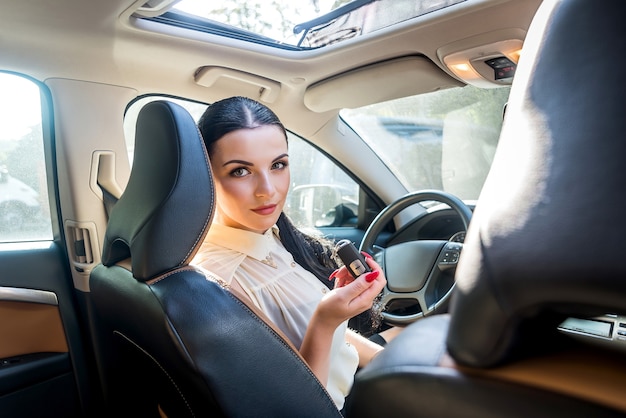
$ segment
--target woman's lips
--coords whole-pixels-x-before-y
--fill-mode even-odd
[[[277,206],[278,205],[264,205],[266,206],[261,206],[254,209],[251,209],[256,213],[262,215],[268,215],[272,214],[275,210]]]

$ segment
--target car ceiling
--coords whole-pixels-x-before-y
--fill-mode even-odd
[[[463,84],[446,69],[438,55],[443,51],[453,52],[499,41],[510,33],[523,38],[540,0],[472,0],[457,6],[452,14],[432,13],[419,18],[421,24],[414,27],[408,22],[349,41],[317,50],[294,52],[203,34],[137,19],[131,15],[145,1],[115,0],[90,1],[78,0],[56,0],[43,3],[18,0],[1,0],[0,68],[25,73],[43,81],[53,78],[73,79],[132,88],[140,95],[152,93],[168,94],[208,102],[234,94],[253,95],[267,81],[276,88],[269,104],[289,126],[294,126],[300,135],[311,136],[336,115],[339,108],[364,105],[373,100],[384,100]],[[389,84],[394,77],[379,77],[381,65],[412,88],[400,89]],[[410,57],[420,64],[405,66],[394,73],[392,64]],[[197,81],[195,76],[203,69],[210,72],[209,83]],[[339,94],[331,94],[335,85],[348,86]],[[25,21],[32,30],[24,32]]]

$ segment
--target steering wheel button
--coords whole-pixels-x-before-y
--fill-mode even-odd
[[[450,252],[445,252],[443,256],[441,261],[443,262],[450,263],[455,263],[459,260],[460,253],[455,251],[448,251]]]

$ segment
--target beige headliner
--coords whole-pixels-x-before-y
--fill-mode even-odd
[[[43,3],[19,0],[1,0],[0,68],[23,72],[43,81],[49,78],[64,78],[131,87],[140,95],[155,92],[182,96],[209,102],[227,95],[257,93],[258,86],[248,80],[238,84],[228,77],[208,87],[195,83],[194,74],[203,66],[218,66],[228,71],[241,71],[258,75],[274,82],[280,87],[270,105],[292,130],[310,137],[336,114],[336,108],[364,104],[372,99],[363,94],[356,94],[367,88],[368,94],[385,99],[404,94],[433,90],[433,79],[445,87],[457,83],[443,69],[437,51],[443,48],[453,53],[456,44],[468,49],[478,45],[458,43],[465,39],[480,39],[484,43],[500,41],[497,34],[512,29],[524,34],[540,0],[473,0],[459,6],[454,14],[431,13],[421,18],[421,24],[413,28],[408,21],[392,30],[382,30],[358,40],[338,44],[316,51],[300,52],[284,51],[169,27],[136,19],[130,15],[145,1],[117,0],[96,1],[64,0]],[[399,73],[403,77],[410,77],[412,90],[390,92],[387,80],[362,73],[342,94],[328,96],[319,90],[308,101],[319,101],[324,94],[324,106],[314,106],[318,113],[310,111],[304,104],[305,91],[309,86],[371,64],[407,56],[425,56],[437,65],[415,67],[413,74]],[[26,33],[23,29],[26,21],[32,29]]]

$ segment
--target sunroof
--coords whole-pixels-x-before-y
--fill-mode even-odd
[[[466,1],[466,0],[304,0],[296,1],[288,0],[180,0],[170,10],[158,16],[144,14],[145,18],[168,24],[205,32],[288,49],[309,49],[322,47],[353,38]],[[149,7],[150,1],[143,6]]]

